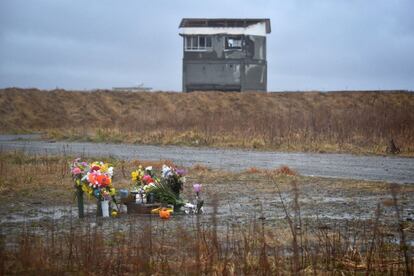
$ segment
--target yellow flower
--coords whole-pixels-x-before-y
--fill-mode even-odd
[[[115,196],[116,194],[116,189],[114,188],[110,188],[110,194],[111,196]]]
[[[82,191],[86,193],[88,193],[88,187],[90,187],[86,185],[82,185]]]
[[[131,173],[132,181],[136,182],[134,181],[137,181],[139,175],[138,171],[134,171]]]
[[[108,171],[109,164],[105,163],[101,165],[100,166],[100,171],[103,172],[103,173]]]
[[[91,195],[92,197],[93,190],[89,185],[85,184],[83,184],[82,187],[82,191],[86,193],[90,199]]]
[[[97,166],[101,167],[101,163],[97,161],[96,161],[92,163],[91,162],[91,167]]]

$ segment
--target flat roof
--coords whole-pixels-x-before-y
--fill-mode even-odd
[[[203,27],[220,28],[243,27],[243,28],[260,23],[265,23],[266,27],[266,33],[270,33],[271,31],[270,19],[266,18],[183,18],[180,23],[179,28],[194,28]]]

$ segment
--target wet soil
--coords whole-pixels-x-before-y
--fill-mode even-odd
[[[40,234],[44,234],[57,227],[61,231],[65,231],[75,227],[100,227],[109,231],[126,231],[131,227],[142,230],[149,222],[155,231],[166,228],[176,229],[177,227],[194,228],[197,221],[203,227],[211,227],[214,223],[220,232],[224,233],[228,226],[242,227],[247,226],[254,222],[259,222],[269,228],[283,231],[287,229],[286,214],[283,207],[285,205],[289,215],[293,218],[300,216],[304,227],[335,227],[352,224],[371,223],[375,220],[377,204],[381,204],[381,213],[380,220],[383,225],[390,229],[389,237],[397,239],[398,235],[395,209],[392,203],[392,197],[390,193],[389,184],[382,182],[370,182],[311,177],[290,177],[286,176],[278,177],[274,183],[261,174],[253,175],[242,174],[219,175],[205,182],[202,195],[205,200],[204,214],[198,216],[176,213],[169,221],[162,221],[158,216],[127,214],[124,206],[118,217],[104,219],[96,217],[96,206],[94,201],[86,201],[86,217],[82,219],[77,219],[77,209],[75,203],[67,204],[50,203],[23,199],[18,202],[1,206],[0,227],[3,235],[8,236],[11,242],[16,234],[29,229]],[[402,211],[401,216],[407,228],[408,242],[414,243],[414,188],[410,185],[403,185],[398,195],[398,203]],[[294,205],[295,194],[292,189],[292,182],[297,183],[299,210],[295,210]],[[194,199],[190,185],[187,185],[183,193],[183,197],[190,201]]]

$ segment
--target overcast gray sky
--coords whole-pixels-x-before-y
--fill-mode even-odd
[[[414,90],[414,0],[328,0],[250,1],[244,0],[172,1],[58,0],[0,0],[0,88],[13,86],[51,89],[56,87],[70,89],[111,88],[115,86],[133,86],[142,82],[156,89],[181,91],[182,39],[178,34],[178,25],[182,17],[271,18],[272,32],[268,37],[268,91],[296,90],[389,89],[405,89]]]

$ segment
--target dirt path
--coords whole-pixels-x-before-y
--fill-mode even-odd
[[[286,153],[227,149],[203,148],[168,146],[157,146],[122,144],[86,143],[75,142],[71,143],[65,142],[51,142],[35,140],[21,140],[25,136],[0,135],[0,150],[22,150],[28,153],[39,154],[62,154],[92,156],[111,156],[121,159],[162,160],[170,160],[179,165],[190,167],[196,164],[201,164],[212,168],[235,172],[244,170],[251,167],[262,168],[275,168],[285,164],[303,175],[328,177],[349,179],[374,180],[396,183],[414,183],[414,158],[371,156],[358,156],[347,154]]]

